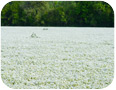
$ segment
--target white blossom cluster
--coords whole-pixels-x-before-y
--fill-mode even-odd
[[[1,36],[1,74],[3,82],[9,87],[17,89],[32,89],[30,88],[37,89],[35,88],[40,89],[40,88],[45,89],[79,89],[97,89],[104,88],[111,84],[114,76],[114,39],[113,41],[114,36],[114,32],[113,28],[59,28],[49,27],[49,29],[44,31],[42,27],[35,27],[31,28],[25,27],[26,28],[12,27],[2,27]],[[31,36],[34,32],[34,36],[39,37],[37,38],[32,38]]]

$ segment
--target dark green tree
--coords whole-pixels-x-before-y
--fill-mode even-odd
[[[100,1],[48,1],[50,2],[44,1],[14,1],[9,3],[2,9],[1,16],[2,26],[39,26],[59,26],[84,27],[113,27],[114,25],[114,13],[112,9],[107,3]]]

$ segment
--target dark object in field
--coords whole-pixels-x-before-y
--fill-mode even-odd
[[[43,30],[48,30],[48,28],[43,28]]]
[[[38,37],[34,32],[31,34],[31,38],[38,38]]]

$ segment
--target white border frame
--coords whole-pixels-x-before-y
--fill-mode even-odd
[[[0,0],[0,89],[3,90],[3,89],[6,90],[10,90],[13,88],[10,88],[2,82],[1,73],[1,13],[2,9],[8,2],[13,1],[103,1],[107,3],[113,8],[114,12],[114,47],[116,47],[116,38],[115,40],[116,36],[115,37],[116,30],[115,32],[116,26],[115,28],[116,25],[115,20],[116,22],[115,16],[116,12],[115,14],[116,10],[116,4],[115,6],[116,2],[115,0]],[[115,56],[116,58],[116,48],[114,48],[114,78],[111,84],[108,86],[102,89],[106,90],[110,90],[108,89],[113,90],[115,90],[116,88],[116,66],[115,68],[116,63],[115,58],[116,60]],[[21,89],[24,90],[31,90],[29,89]],[[85,90],[85,89],[79,89],[81,90]],[[86,90],[90,90],[91,89],[87,89]],[[93,89],[91,90],[95,90],[97,89]],[[33,90],[35,89],[30,89]],[[44,90],[46,89],[41,89]],[[77,89],[72,89],[75,90]],[[53,90],[55,90],[54,88]],[[66,90],[65,88],[64,90]],[[101,90],[100,88],[99,90]]]

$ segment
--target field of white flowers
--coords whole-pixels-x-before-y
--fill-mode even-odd
[[[47,89],[51,88],[58,89],[72,89],[70,88],[76,89],[95,88],[93,89],[104,88],[111,84],[114,76],[114,29],[112,28],[67,28],[60,28],[49,27],[48,30],[43,30],[43,27],[26,27],[24,28],[18,27],[12,28],[14,27],[2,27],[1,36],[1,74],[3,82],[9,87],[18,89],[19,88],[29,89],[33,88],[38,88]]]

